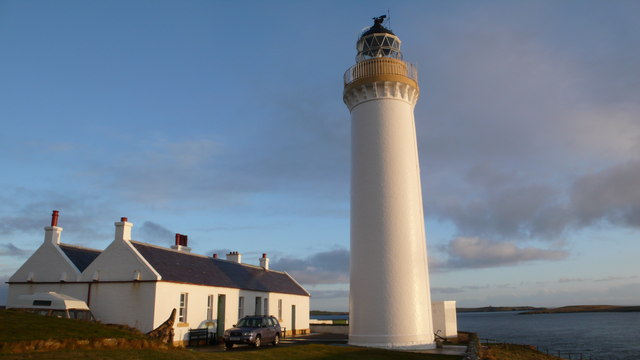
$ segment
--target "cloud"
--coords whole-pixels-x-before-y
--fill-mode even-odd
[[[592,281],[590,279],[580,278],[560,278],[558,281],[558,283],[576,283],[588,281]]]
[[[138,232],[141,238],[148,242],[153,243],[170,243],[172,246],[175,233],[159,224],[149,221],[145,221],[140,228]]]
[[[316,253],[303,259],[299,259],[286,257],[275,259],[271,262],[271,269],[285,271],[292,275],[296,280],[303,284],[309,285],[324,284],[343,284],[349,282],[349,251],[345,249],[337,249],[328,251]]]
[[[15,246],[16,245],[10,244],[0,244],[0,256],[22,257],[23,257],[31,253],[31,251],[20,249]]]
[[[613,225],[640,228],[640,193],[636,191],[638,178],[640,178],[640,159],[606,167],[599,171],[576,177],[568,186],[534,183],[515,172],[499,170],[489,165],[478,165],[470,169],[465,178],[467,190],[460,195],[437,196],[429,202],[432,215],[441,220],[451,221],[456,227],[459,234],[472,234],[476,236],[488,236],[502,239],[511,238],[515,240],[533,238],[554,240],[565,232],[604,223]]]
[[[568,255],[567,251],[561,250],[542,249],[531,247],[522,248],[517,246],[511,242],[500,242],[477,238],[472,238],[458,237],[451,241],[448,248],[449,258],[447,266],[453,268],[482,268],[513,265],[524,262],[544,260],[542,261],[555,261],[565,259]]]
[[[452,15],[462,19],[454,22],[435,19],[429,33],[417,32],[402,40],[426,45],[417,49],[417,58],[429,65],[420,69],[430,81],[423,89],[424,94],[416,108],[416,123],[423,175],[425,212],[427,216],[452,223],[460,236],[488,237],[502,240],[555,239],[567,232],[605,222],[610,224],[639,227],[638,194],[630,188],[637,177],[640,157],[640,107],[634,101],[640,94],[639,82],[629,80],[628,69],[640,59],[640,52],[635,48],[627,53],[613,51],[623,41],[636,41],[638,36],[624,37],[626,26],[637,28],[638,24],[602,28],[595,35],[610,40],[598,49],[571,41],[561,45],[553,32],[531,27],[533,23],[514,20],[526,14],[515,4],[506,17],[503,9],[478,8]],[[576,35],[593,30],[592,25],[576,19],[569,33]],[[566,29],[563,24],[548,25]]]
[[[614,224],[636,227],[640,227],[640,193],[638,189],[638,179],[640,179],[640,160],[615,165],[597,172],[583,176],[575,182],[571,190],[571,205],[574,210],[576,219],[581,225],[589,225],[601,221],[607,221]]]
[[[462,293],[466,292],[470,290],[472,291],[481,289],[485,289],[490,287],[489,285],[485,285],[483,286],[471,286],[449,287],[431,287],[431,292],[437,294],[453,294]]]
[[[5,282],[9,281],[10,275],[0,275],[0,305],[6,305],[6,303],[8,295],[8,284]]]
[[[349,294],[349,290],[310,290],[311,295],[315,300],[324,299],[331,299],[348,298]]]
[[[219,139],[216,127],[208,128],[210,138],[152,138],[135,144],[131,154],[103,156],[104,162],[87,164],[86,173],[90,180],[110,189],[121,197],[143,204],[185,206],[195,203],[200,207],[214,207],[229,208],[247,205],[257,196],[274,195],[285,197],[295,195],[295,199],[316,199],[314,203],[332,208],[336,205],[326,199],[348,199],[349,135],[348,113],[334,100],[328,106],[325,99],[309,94],[311,90],[301,92],[268,94],[267,98],[254,100],[264,104],[240,125],[227,126]],[[334,116],[335,112],[328,109],[337,105],[344,118]],[[289,201],[280,201],[273,208],[290,206]]]
[[[6,238],[18,234],[35,234],[39,232],[43,234],[43,227],[50,225],[52,209],[56,209],[60,211],[58,226],[63,227],[62,242],[70,242],[64,239],[72,239],[82,245],[88,245],[92,242],[106,240],[112,238],[112,232],[102,232],[108,230],[104,225],[104,219],[115,218],[113,208],[98,195],[85,196],[81,194],[68,194],[52,190],[31,190],[20,187],[5,187],[7,198],[0,200],[0,235]]]
[[[477,236],[523,237],[556,234],[564,230],[566,209],[557,200],[559,195],[556,189],[549,185],[528,183],[520,177],[517,173],[502,171],[488,165],[477,165],[470,169],[465,178],[471,195],[451,196],[434,203],[433,209],[439,218],[453,222],[460,234],[473,234]]]
[[[634,280],[638,278],[638,275],[634,275],[632,276],[621,277],[619,276],[609,276],[604,278],[600,278],[593,280],[596,282],[607,282],[625,280]]]

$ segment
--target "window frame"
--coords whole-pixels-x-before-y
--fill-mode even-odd
[[[239,298],[238,305],[238,318],[240,319],[244,317],[244,305],[245,307],[244,300],[244,296],[240,296]]]
[[[181,323],[186,323],[187,321],[188,309],[188,293],[184,292],[182,292],[181,294],[180,292],[179,302],[179,306],[178,321]]]
[[[213,294],[209,294],[207,297],[207,319],[208,321],[212,321],[213,319],[213,311],[215,299]]]

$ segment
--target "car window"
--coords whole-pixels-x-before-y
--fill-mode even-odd
[[[93,320],[92,315],[89,311],[85,310],[69,310],[69,314],[72,319],[75,319],[88,321]]]
[[[61,318],[68,318],[68,316],[66,310],[53,310],[51,314],[51,316]]]
[[[249,327],[254,328],[258,327],[261,323],[262,319],[258,318],[244,318],[239,321],[238,326],[239,327]]]
[[[273,318],[269,318],[268,320],[269,326],[275,326],[275,322],[274,322]]]

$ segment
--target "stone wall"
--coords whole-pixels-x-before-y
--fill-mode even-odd
[[[467,349],[464,356],[463,360],[480,360],[481,348],[480,341],[477,333],[470,333],[464,332],[466,333],[459,333],[459,338],[464,337],[468,337],[468,342]]]

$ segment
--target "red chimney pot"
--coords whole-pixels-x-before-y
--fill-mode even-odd
[[[175,243],[176,247],[177,245],[181,245],[181,234],[177,233],[175,235]]]
[[[187,246],[188,240],[188,236],[186,235],[181,235],[181,244],[179,245],[186,246]]]
[[[218,259],[218,254],[216,253],[214,253],[213,256],[214,259]]]
[[[267,258],[267,254],[265,253],[263,253],[262,256],[262,258]]]
[[[51,222],[51,226],[54,227],[58,225],[58,221],[59,211],[57,210],[53,210]]]
[[[127,222],[128,220],[128,218],[126,217],[121,217],[121,222]]]

